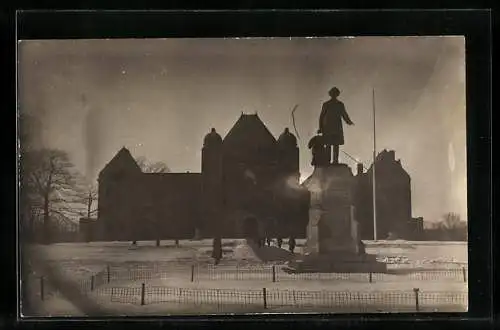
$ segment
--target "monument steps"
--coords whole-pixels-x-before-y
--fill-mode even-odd
[[[259,247],[256,243],[249,239],[245,242],[253,251],[256,257],[257,257],[263,262],[284,262],[291,261],[295,259],[295,255],[287,250],[274,246],[266,246],[266,245]]]

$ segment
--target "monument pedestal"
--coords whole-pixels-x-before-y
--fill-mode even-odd
[[[311,198],[307,231],[307,241],[305,250],[306,254],[302,257],[289,264],[289,272],[387,272],[386,264],[377,262],[375,256],[364,253],[360,247],[361,241],[358,236],[358,224],[355,218],[355,210],[353,205],[355,180],[349,167],[344,164],[333,164],[322,167],[316,167],[311,175],[303,184],[310,192]]]

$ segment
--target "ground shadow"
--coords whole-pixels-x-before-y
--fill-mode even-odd
[[[258,244],[249,239],[247,242],[248,246],[252,249],[257,258],[264,262],[279,261],[283,262],[295,260],[295,254],[288,251],[284,249],[274,246],[266,246],[266,245],[259,247]]]

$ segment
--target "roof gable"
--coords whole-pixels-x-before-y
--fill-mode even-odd
[[[375,158],[376,170],[378,173],[383,172],[387,172],[393,174],[398,173],[410,178],[409,174],[402,165],[400,160],[395,158],[395,150],[387,150],[385,149],[379,153]],[[371,176],[373,172],[373,162],[368,169],[365,174]]]
[[[123,147],[118,152],[104,167],[99,173],[99,177],[100,177],[109,173],[114,172],[140,173],[142,173],[140,168],[131,154],[129,150]]]
[[[272,147],[276,145],[276,140],[265,125],[258,116],[257,114],[242,114],[235,124],[224,138],[223,143],[225,147]]]

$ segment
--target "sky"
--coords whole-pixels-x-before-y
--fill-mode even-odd
[[[467,216],[466,193],[465,45],[464,37],[383,37],[208,39],[125,39],[20,41],[18,49],[18,111],[37,117],[41,127],[39,139],[42,146],[67,150],[79,171],[94,179],[100,170],[123,145],[135,156],[143,156],[152,161],[164,161],[173,172],[201,172],[201,150],[203,138],[213,126],[224,137],[242,113],[257,113],[276,139],[286,126],[294,133],[290,111],[296,105],[295,119],[299,138],[301,179],[306,178],[313,170],[307,142],[316,132],[322,103],[329,99],[327,91],[335,85],[341,92],[340,97],[355,126],[344,125],[345,143],[341,148],[367,166],[371,164],[373,148],[373,89],[375,93],[377,151],[393,150],[411,177],[413,217],[423,216],[425,221],[438,221],[446,212],[457,212],[465,220]],[[340,161],[349,164],[355,172],[355,163],[341,153]]]

